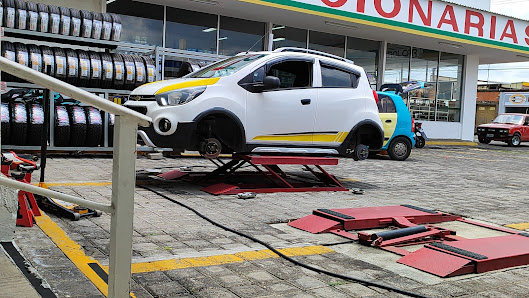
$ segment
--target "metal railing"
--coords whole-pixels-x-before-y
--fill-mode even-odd
[[[152,119],[147,116],[121,106],[74,86],[2,57],[0,57],[0,71],[8,73],[46,88],[70,97],[89,105],[115,115],[115,127],[113,155],[112,186],[112,196],[110,205],[101,204],[58,192],[27,184],[4,177],[0,177],[0,185],[22,190],[48,197],[53,197],[68,202],[111,213],[109,270],[108,297],[130,297],[130,283],[132,248],[135,178],[136,142],[138,125],[148,126]]]

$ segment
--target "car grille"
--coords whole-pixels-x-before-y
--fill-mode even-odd
[[[153,95],[130,95],[129,98],[129,100],[136,101],[156,101],[155,96]]]
[[[130,109],[140,113],[146,115],[147,111],[147,108],[143,106],[126,106]]]
[[[478,128],[478,133],[490,135],[491,134],[495,136],[504,136],[508,134],[508,130],[503,128]]]

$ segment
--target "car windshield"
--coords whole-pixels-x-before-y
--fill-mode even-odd
[[[493,123],[512,124],[521,125],[523,121],[524,117],[520,115],[512,115],[500,114],[502,115],[498,115],[493,121]]]
[[[185,76],[187,78],[212,78],[228,76],[238,71],[250,63],[265,56],[267,54],[251,54],[249,55],[239,56],[235,56],[221,61],[213,64],[204,68],[198,70]]]

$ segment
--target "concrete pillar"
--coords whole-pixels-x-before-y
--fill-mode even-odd
[[[15,230],[17,214],[18,206],[18,190],[4,186],[0,186],[0,242],[4,242],[13,241],[14,239]]]
[[[462,99],[461,106],[461,139],[465,140],[474,141],[474,136],[476,107],[477,89],[479,58],[478,56],[465,56],[464,64],[463,77]]]

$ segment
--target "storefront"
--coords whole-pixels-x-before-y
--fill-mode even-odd
[[[231,0],[153,0],[147,1],[116,0],[107,2],[106,11],[121,15],[123,26],[122,41],[142,45],[157,46],[160,54],[160,78],[176,77],[183,62],[188,61],[200,65],[240,52],[273,49],[280,47],[297,47],[315,49],[351,59],[367,71],[374,89],[385,83],[396,83],[413,80],[426,82],[426,88],[409,94],[405,99],[414,118],[421,122],[430,137],[473,140],[475,115],[478,65],[482,63],[493,63],[525,61],[529,58],[529,22],[487,12],[489,4],[485,1],[461,1],[474,8],[439,0]]]
[[[501,92],[500,95],[499,109],[498,113],[518,113],[529,114],[529,92]]]

